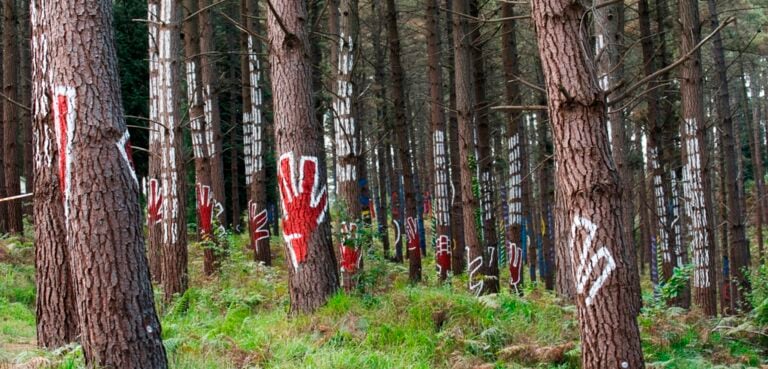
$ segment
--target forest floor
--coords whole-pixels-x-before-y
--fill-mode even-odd
[[[374,253],[367,255],[360,290],[350,294],[338,293],[316,314],[293,317],[288,316],[287,274],[278,238],[272,241],[276,267],[267,267],[252,262],[246,236],[230,236],[230,254],[215,277],[202,276],[202,251],[199,243],[190,246],[190,289],[171,304],[158,306],[170,367],[175,368],[440,368],[463,369],[520,368],[578,368],[580,351],[575,307],[564,303],[537,284],[526,283],[523,298],[505,291],[500,294],[476,298],[466,292],[466,277],[456,277],[447,285],[438,285],[431,258],[427,257],[424,269],[425,282],[415,287],[408,284],[406,267],[383,260]],[[639,318],[645,359],[649,368],[768,368],[768,325],[763,315],[753,313],[746,317],[707,319],[696,313],[655,304],[649,284],[644,282],[644,310]],[[0,368],[83,368],[81,349],[75,344],[50,353],[35,348],[35,328],[33,248],[30,241],[7,238],[0,240]],[[767,298],[755,295],[758,302]],[[157,290],[156,301],[162,301]]]

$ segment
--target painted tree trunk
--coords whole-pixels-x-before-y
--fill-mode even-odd
[[[332,106],[335,138],[337,187],[338,198],[345,212],[342,222],[339,244],[340,266],[342,286],[349,292],[355,287],[355,276],[360,268],[363,254],[357,231],[361,217],[362,210],[360,204],[361,190],[358,182],[362,152],[358,117],[356,107],[356,87],[353,78],[358,37],[357,12],[357,2],[352,0],[340,0],[338,10],[338,34],[334,34],[338,40],[336,57],[335,86]]]
[[[286,258],[289,262],[289,285],[291,300],[291,313],[307,313],[317,309],[338,289],[339,283],[328,212],[328,196],[326,188],[326,166],[322,156],[323,144],[323,133],[315,115],[312,94],[312,72],[309,58],[310,46],[305,22],[309,17],[304,3],[286,0],[272,1],[271,11],[267,14],[268,34],[270,50],[271,79],[274,93],[275,132],[276,150],[279,155],[278,166],[278,181],[283,211],[283,237],[285,241]]]
[[[55,139],[59,146],[59,177],[64,199],[64,220],[67,230],[67,247],[70,252],[70,267],[73,274],[75,297],[80,325],[80,338],[86,363],[90,367],[151,368],[167,368],[167,363],[161,337],[160,323],[155,310],[142,232],[139,187],[132,165],[129,137],[124,121],[113,32],[111,1],[79,0],[66,2],[48,2],[36,1],[32,8],[33,18],[46,25],[42,51],[51,65],[34,65],[35,69],[48,67],[49,90],[41,96],[40,105],[51,106],[56,137],[38,137],[47,140]],[[81,42],[70,42],[75,34]],[[120,276],[120,284],[115,281],[115,276]]]
[[[495,192],[493,178],[493,160],[491,152],[489,112],[486,96],[486,77],[483,53],[481,22],[471,22],[470,27],[471,45],[470,49],[472,74],[472,85],[474,89],[474,119],[476,124],[477,144],[477,166],[479,190],[479,201],[481,213],[481,232],[483,259],[482,273],[485,275],[484,288],[487,293],[495,293],[499,291],[498,242],[493,202]],[[479,19],[480,13],[478,0],[471,0],[469,14]]]
[[[161,0],[159,5],[158,74],[158,111],[160,138],[161,169],[160,178],[162,213],[162,265],[161,278],[166,301],[170,301],[173,296],[183,294],[188,286],[187,256],[186,198],[182,123],[177,106],[180,99],[178,78],[179,74],[179,20],[178,6],[176,0]]]
[[[186,66],[187,100],[188,104],[192,145],[194,160],[196,182],[195,187],[198,232],[201,239],[207,242],[215,242],[213,226],[213,213],[216,202],[212,193],[210,153],[210,145],[208,145],[208,131],[202,89],[202,80],[199,33],[197,11],[197,0],[184,0],[183,5],[185,10],[183,26],[184,40],[184,48],[186,59]],[[204,247],[204,274],[209,275],[213,274],[216,268],[216,256],[213,247]]]
[[[547,117],[544,111],[536,114],[537,119],[538,139],[540,164],[539,185],[539,202],[542,213],[542,217],[544,224],[542,234],[543,239],[542,244],[544,263],[544,270],[541,271],[546,288],[551,290],[556,288],[555,280],[556,258],[555,242],[554,215],[555,194],[554,191],[554,166],[552,140],[552,134],[549,126]],[[546,103],[545,99],[542,103]],[[568,278],[571,283],[573,282]]]
[[[445,281],[451,268],[450,213],[450,181],[448,163],[448,147],[443,98],[443,87],[442,66],[440,61],[441,45],[439,34],[439,10],[437,0],[427,0],[425,9],[428,62],[430,120],[431,126],[434,179],[434,221],[436,226],[435,231],[435,255],[439,281]]]
[[[72,273],[70,266],[70,250],[67,245],[66,222],[64,215],[64,195],[60,170],[63,161],[59,154],[63,152],[57,140],[53,117],[50,113],[53,102],[46,98],[35,99],[32,107],[35,163],[34,207],[33,212],[35,220],[35,278],[37,297],[35,301],[36,311],[37,345],[44,348],[57,348],[77,340],[79,331]],[[51,19],[40,8],[40,2],[33,0],[31,4],[31,28],[32,39],[31,46],[32,66],[32,93],[36,96],[46,96],[53,90],[52,83],[53,72],[50,68],[52,56],[48,51],[48,37],[52,26]]]
[[[218,74],[215,60],[213,56],[215,52],[213,23],[212,16],[212,0],[198,0],[198,8],[199,44],[200,49],[199,60],[201,71],[201,85],[204,111],[205,129],[204,138],[210,163],[210,168],[211,198],[202,197],[198,199],[198,206],[205,210],[208,205],[205,201],[210,201],[215,210],[213,217],[221,227],[225,222],[225,212],[223,206],[226,202],[225,197],[224,166],[222,145],[221,118],[219,100],[219,91]]]
[[[530,209],[529,198],[530,178],[527,174],[528,162],[527,153],[524,116],[520,111],[507,110],[506,115],[507,137],[506,136],[507,164],[509,172],[507,187],[507,205],[509,213],[506,226],[506,242],[508,265],[510,276],[509,287],[519,294],[524,270],[523,249],[524,244],[523,233],[524,211]],[[501,3],[501,17],[506,19],[502,24],[502,60],[504,72],[505,88],[505,102],[511,105],[520,105],[522,100],[517,79],[520,73],[517,49],[515,13],[513,3]]]
[[[415,184],[409,151],[408,129],[409,125],[407,120],[406,113],[404,90],[404,71],[401,63],[400,50],[401,50],[397,22],[397,13],[394,0],[387,0],[387,35],[389,46],[389,59],[391,71],[391,97],[393,102],[395,118],[395,131],[399,163],[402,169],[405,206],[404,218],[406,224],[400,225],[407,240],[407,245],[409,264],[409,278],[412,283],[420,282],[421,278],[421,261],[420,238],[417,222],[418,222],[417,205],[415,190]]]
[[[606,127],[606,100],[598,88],[595,74],[588,64],[589,59],[584,48],[585,36],[581,27],[586,10],[582,5],[565,0],[537,0],[532,3],[533,16],[549,99],[549,115],[552,123],[556,158],[557,194],[563,207],[559,209],[559,217],[568,221],[558,223],[559,227],[566,226],[570,231],[558,230],[558,234],[568,233],[567,243],[572,261],[582,346],[582,368],[644,368],[637,318],[639,312],[633,300],[639,288],[628,253],[633,252],[622,228],[622,200],[619,177],[611,155]]]
[[[484,273],[486,262],[483,249],[479,243],[475,221],[475,210],[478,205],[472,190],[473,175],[470,165],[470,157],[475,157],[473,127],[473,102],[471,58],[469,26],[466,19],[462,14],[469,14],[469,0],[456,0],[453,5],[453,36],[455,59],[455,82],[457,104],[456,108],[458,123],[459,160],[462,213],[464,224],[464,240],[469,273],[469,290],[477,296],[486,292],[485,279]]]
[[[3,176],[6,189],[5,195],[10,197],[20,195],[20,172],[18,162],[18,141],[19,116],[16,104],[18,92],[19,80],[17,67],[19,60],[17,37],[17,10],[15,1],[3,1],[3,52],[2,56],[3,64],[2,72],[3,92],[5,96],[3,100],[3,141],[4,171]],[[21,200],[7,201],[5,206],[7,213],[2,215],[6,218],[8,232],[18,234],[23,232]]]
[[[259,57],[261,53],[261,42],[248,33],[244,32],[241,35],[241,49],[245,50],[241,58],[241,72],[243,80],[242,92],[243,108],[243,138],[246,184],[248,196],[248,222],[251,246],[254,251],[254,260],[261,262],[268,266],[272,264],[271,252],[269,243],[270,237],[267,221],[267,201],[266,190],[267,180],[264,164],[265,144],[266,138],[265,131],[262,72],[261,63]],[[241,0],[241,21],[247,31],[254,34],[259,34],[259,24],[256,18],[258,14],[258,4],[256,0]]]
[[[160,84],[159,51],[160,37],[159,33],[160,23],[160,0],[149,0],[147,10],[149,69],[149,148],[148,179],[143,183],[147,204],[147,225],[148,233],[147,242],[149,267],[152,280],[157,283],[161,283],[162,257],[162,231],[163,197],[160,179],[162,167],[161,139],[162,135],[159,113],[160,106],[159,91]]]
[[[680,125],[683,158],[684,162],[683,173],[685,208],[690,220],[689,229],[692,261],[694,268],[692,280],[694,302],[707,315],[713,315],[717,313],[714,263],[712,262],[715,252],[715,236],[711,220],[713,207],[712,203],[708,164],[709,163],[703,105],[701,54],[699,50],[692,50],[700,40],[700,28],[698,3],[691,0],[679,1],[681,36],[680,53],[685,54],[692,52],[691,57],[684,62],[680,70],[681,107],[682,121]]]
[[[456,74],[452,72],[448,74],[449,97],[448,132],[450,168],[450,177],[451,193],[450,197],[451,209],[450,219],[451,227],[452,270],[454,275],[459,275],[463,273],[466,265],[464,235],[464,220],[462,204],[462,196],[459,141],[459,125],[457,111]],[[449,18],[446,22],[447,45],[446,52],[447,57],[446,62],[450,71],[455,71],[455,60],[453,20]],[[453,0],[445,0],[445,8],[452,12],[453,6]]]

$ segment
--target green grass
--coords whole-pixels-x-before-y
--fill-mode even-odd
[[[217,276],[210,278],[202,276],[202,252],[198,245],[192,245],[190,258],[191,288],[168,305],[158,305],[163,327],[163,338],[172,368],[472,368],[485,364],[484,368],[577,368],[579,363],[578,328],[574,306],[568,306],[538,285],[527,285],[524,298],[504,292],[498,295],[476,298],[465,292],[466,277],[457,277],[447,285],[437,285],[431,258],[426,258],[425,282],[417,286],[408,285],[406,268],[385,261],[373,254],[366,257],[364,289],[351,294],[337,293],[315,315],[288,316],[287,273],[277,239],[273,246],[276,267],[266,267],[253,262],[244,248],[247,240],[242,236],[230,236],[231,253]],[[766,341],[749,334],[749,329],[733,330],[750,319],[726,321],[704,319],[692,313],[648,305],[640,318],[645,359],[654,368],[759,367],[766,364]],[[53,352],[34,350],[34,270],[28,263],[14,266],[0,263],[0,361],[21,362],[44,359],[53,368],[80,368],[83,364],[80,349],[76,346]],[[558,362],[534,362],[530,358],[510,357],[503,352],[509,347],[563,347],[567,344]],[[442,316],[443,325],[437,327],[435,316]],[[766,328],[752,325],[752,330],[765,332]],[[646,303],[652,294],[645,292]]]

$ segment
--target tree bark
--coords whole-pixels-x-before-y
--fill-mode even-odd
[[[378,167],[378,208],[376,213],[379,233],[382,243],[384,258],[390,258],[390,250],[387,202],[389,195],[388,184],[392,177],[389,171],[390,164],[388,161],[389,141],[388,137],[391,133],[386,106],[386,75],[385,66],[386,50],[381,39],[383,25],[382,6],[377,2],[371,2],[372,12],[376,19],[371,34],[374,51],[374,77],[376,85],[376,97],[378,101],[376,111],[377,123],[379,127],[380,136],[385,137],[376,145],[376,155]]]
[[[469,14],[469,0],[456,0],[453,6],[453,36],[455,59],[455,83],[457,103],[456,108],[458,123],[459,160],[462,213],[464,224],[464,242],[466,246],[468,268],[469,272],[469,288],[472,293],[479,295],[486,292],[484,271],[485,261],[483,249],[479,243],[475,221],[475,210],[478,205],[472,190],[472,181],[473,175],[469,164],[470,157],[475,156],[473,133],[473,118],[474,114],[472,96],[471,51],[469,26],[464,14]]]
[[[408,129],[409,125],[407,120],[406,113],[404,90],[404,71],[401,63],[400,50],[401,50],[397,22],[397,13],[394,0],[387,0],[387,35],[389,46],[389,57],[391,72],[391,91],[395,116],[395,130],[399,163],[402,169],[405,204],[405,210],[404,214],[405,224],[401,225],[407,239],[407,244],[409,264],[409,278],[412,283],[418,283],[421,279],[421,261],[420,238],[417,224],[418,218],[414,176],[411,163],[409,151]]]
[[[509,170],[507,205],[509,213],[506,234],[507,255],[511,277],[509,285],[513,289],[518,292],[522,279],[524,262],[522,255],[525,242],[523,234],[524,211],[531,208],[529,192],[531,185],[528,173],[527,136],[525,132],[525,123],[523,114],[518,111],[506,110],[507,138],[507,163]],[[522,101],[518,82],[515,80],[520,77],[520,72],[517,49],[515,12],[514,4],[503,2],[501,6],[501,15],[505,20],[502,25],[502,60],[504,72],[505,88],[505,101],[510,105],[520,105]],[[540,135],[546,135],[546,130],[543,123],[539,123],[543,130],[539,131]],[[544,147],[540,140],[540,148]],[[544,180],[542,175],[539,180]]]
[[[214,242],[213,225],[212,218],[216,201],[212,195],[210,147],[208,143],[208,130],[201,83],[202,79],[199,32],[197,10],[197,0],[184,0],[183,5],[185,9],[183,27],[186,62],[186,77],[191,137],[194,158],[196,181],[195,188],[198,231],[201,239],[207,242]],[[215,272],[216,256],[212,247],[204,247],[204,273],[209,276]]]
[[[267,179],[264,165],[265,143],[265,126],[263,110],[262,70],[259,57],[261,53],[261,43],[250,34],[243,32],[241,36],[241,48],[245,51],[241,58],[241,66],[243,82],[242,91],[245,168],[246,184],[248,191],[248,213],[250,244],[254,251],[254,259],[267,265],[271,266],[271,252],[269,243],[270,235],[267,223],[267,198],[266,193]],[[258,4],[256,0],[241,0],[241,21],[246,30],[254,34],[259,34],[259,24],[256,19],[258,15]]]
[[[686,212],[690,218],[690,230],[692,259],[694,269],[692,281],[694,301],[706,315],[712,316],[717,313],[714,263],[710,260],[715,253],[715,236],[711,220],[713,208],[709,172],[709,160],[703,105],[701,54],[699,50],[693,51],[694,46],[700,41],[701,26],[699,20],[698,2],[692,0],[679,1],[679,14],[681,30],[680,52],[684,55],[692,51],[692,55],[682,65],[680,72],[681,106],[682,121],[680,126],[684,167],[683,173],[685,205]]]
[[[31,28],[30,25],[29,0],[21,1],[21,13],[19,19],[19,34],[20,40],[25,40],[18,43],[20,58],[20,103],[24,106],[31,107],[31,61],[29,40],[31,39],[30,32]],[[34,187],[34,179],[33,126],[31,111],[24,109],[20,109],[20,123],[23,129],[23,140],[21,141],[23,149],[23,172],[26,178],[26,192],[31,194]],[[29,207],[23,207],[23,213],[30,215],[33,210]]]
[[[131,162],[129,137],[122,110],[116,54],[113,38],[112,5],[111,1],[83,0],[64,2],[44,2],[37,0],[33,6],[33,14],[40,14],[41,23],[47,24],[42,52],[49,53],[50,70],[45,74],[51,81],[50,90],[37,96],[51,96],[53,101],[42,101],[41,105],[52,106],[57,143],[59,143],[60,175],[64,197],[64,222],[67,228],[67,248],[71,252],[70,267],[73,272],[81,341],[86,362],[89,367],[150,368],[167,368],[167,363],[161,337],[160,323],[155,310],[142,233],[138,183]],[[35,69],[46,66],[34,64]]]
[[[355,286],[355,277],[361,265],[362,257],[362,246],[359,242],[357,228],[361,220],[362,209],[360,203],[361,190],[358,181],[361,167],[362,151],[357,110],[356,86],[353,77],[356,56],[355,51],[358,46],[357,2],[353,0],[340,0],[338,10],[338,34],[332,34],[338,40],[336,57],[335,90],[332,103],[335,138],[337,184],[338,200],[345,211],[342,217],[341,234],[339,245],[341,279],[344,290],[351,291]]]
[[[762,154],[760,120],[762,109],[761,102],[758,98],[757,76],[752,76],[750,79],[753,90],[752,95],[753,98],[752,105],[753,120],[745,119],[748,123],[748,134],[752,160],[753,174],[755,181],[755,212],[754,225],[756,234],[755,238],[758,245],[758,257],[759,265],[763,265],[764,261],[764,240],[763,229],[765,210],[765,193],[764,170]]]
[[[716,110],[720,128],[720,139],[723,145],[720,149],[724,151],[725,177],[726,205],[728,209],[727,219],[730,244],[728,248],[730,256],[729,261],[731,267],[732,283],[736,284],[733,290],[732,301],[736,304],[735,309],[744,311],[749,310],[748,296],[751,289],[748,277],[749,272],[748,244],[745,233],[745,228],[742,216],[742,210],[745,206],[744,199],[738,191],[739,186],[737,164],[741,159],[741,150],[736,148],[735,141],[735,131],[731,115],[730,98],[722,36],[719,31],[713,37],[713,52],[717,77],[718,91],[716,98]],[[715,0],[708,0],[708,7],[711,26],[714,30],[720,25]]]
[[[459,275],[464,272],[465,264],[464,221],[462,203],[462,196],[459,141],[459,127],[457,111],[455,52],[453,42],[454,37],[453,20],[449,18],[446,22],[446,32],[448,36],[447,60],[449,67],[449,104],[448,125],[451,192],[451,213],[452,269],[454,275]],[[445,8],[453,12],[453,0],[445,0]]]
[[[2,72],[3,80],[3,92],[5,96],[3,100],[3,118],[4,122],[3,129],[3,152],[4,178],[6,190],[5,195],[9,197],[20,195],[20,177],[19,162],[17,157],[19,118],[16,105],[19,82],[17,66],[18,62],[17,25],[17,18],[16,1],[8,0],[3,2],[3,52],[2,56],[3,64]],[[21,235],[23,231],[21,200],[5,202],[6,211],[7,232]]]
[[[487,293],[497,293],[499,289],[498,240],[493,202],[495,193],[493,175],[493,158],[491,153],[490,134],[490,127],[488,111],[488,103],[486,99],[486,77],[481,38],[481,22],[472,22],[470,35],[471,39],[471,57],[475,103],[474,110],[477,133],[477,158],[479,193],[479,201],[481,208],[481,234],[484,245],[480,245],[484,254],[482,271],[485,276],[485,282],[484,287]],[[480,6],[477,0],[471,0],[470,5],[470,15],[479,19],[480,13]],[[536,257],[533,251],[532,256],[535,264]]]
[[[61,160],[59,156],[62,151],[58,146],[51,107],[52,102],[47,98],[36,99],[33,108],[33,124],[35,164],[35,178],[33,215],[35,219],[35,264],[37,345],[44,348],[57,348],[76,341],[79,334],[78,321],[70,261],[70,250],[67,246],[66,223],[64,216],[64,195],[59,171]],[[32,92],[35,96],[47,96],[53,89],[51,82],[52,70],[48,67],[52,62],[47,46],[52,25],[49,18],[39,7],[39,2],[33,0],[30,5],[32,33],[31,52],[33,69]]]
[[[221,126],[221,114],[220,114],[218,73],[213,55],[216,51],[214,44],[214,33],[212,15],[212,0],[198,0],[198,17],[200,52],[201,83],[205,124],[205,142],[208,148],[207,153],[210,160],[210,178],[213,207],[218,208],[213,215],[221,227],[225,224],[225,212],[223,207],[226,202],[225,197],[224,167]]]
[[[597,84],[595,74],[589,65],[589,58],[584,49],[585,37],[581,24],[586,11],[583,5],[565,0],[537,0],[532,3],[533,16],[549,99],[549,115],[552,122],[556,156],[558,163],[556,170],[558,196],[563,207],[559,210],[559,227],[570,229],[567,242],[574,268],[573,275],[576,281],[577,305],[582,345],[582,368],[644,368],[637,320],[638,308],[633,300],[639,288],[629,254],[632,250],[622,226],[622,200],[619,177],[610,152],[606,128],[606,101]],[[563,234],[569,231],[560,230],[556,233]]]
[[[292,313],[309,313],[323,305],[338,288],[339,280],[331,235],[330,218],[328,214],[328,195],[326,189],[326,166],[322,159],[323,141],[322,127],[316,118],[312,96],[312,83],[309,41],[306,28],[308,16],[304,2],[285,0],[272,1],[267,17],[271,72],[275,116],[280,117],[275,124],[276,151],[280,155],[278,165],[278,184],[280,189],[283,212],[283,233],[286,249],[286,259],[290,261],[289,280]]]
[[[450,215],[450,180],[448,168],[448,147],[446,137],[446,128],[443,95],[442,66],[440,61],[441,45],[439,34],[439,10],[437,0],[427,0],[425,12],[428,62],[429,96],[431,131],[433,148],[434,192],[434,219],[436,227],[435,232],[435,255],[439,281],[445,281],[451,268]]]
[[[149,145],[148,181],[145,190],[147,201],[148,257],[150,272],[152,280],[157,283],[161,283],[162,263],[162,216],[163,205],[162,190],[160,180],[162,165],[161,140],[162,134],[159,113],[160,106],[159,93],[160,72],[159,65],[159,44],[160,39],[159,32],[160,0],[148,0],[148,19],[149,82]]]
[[[182,124],[177,106],[179,99],[179,85],[178,81],[179,69],[179,25],[178,6],[176,0],[161,0],[159,6],[158,75],[158,112],[160,136],[161,170],[160,176],[162,192],[162,262],[161,279],[166,302],[174,296],[185,292],[188,285],[187,259],[186,202],[183,138]]]

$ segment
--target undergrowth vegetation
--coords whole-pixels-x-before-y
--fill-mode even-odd
[[[408,285],[406,267],[383,260],[376,252],[368,252],[358,290],[351,294],[339,293],[332,297],[326,306],[313,315],[289,316],[286,270],[278,240],[273,243],[276,267],[266,267],[252,261],[245,236],[229,236],[229,255],[216,278],[205,278],[202,273],[202,247],[196,243],[191,246],[191,288],[168,305],[158,304],[165,344],[171,368],[441,368],[464,369],[517,368],[578,368],[580,352],[576,310],[536,284],[527,284],[522,297],[505,292],[501,294],[476,298],[465,291],[466,277],[455,277],[448,285],[438,285],[434,273],[429,273],[426,283],[416,286]],[[652,368],[765,368],[767,364],[768,337],[766,291],[767,272],[764,267],[755,278],[756,311],[746,317],[731,317],[709,320],[696,313],[667,307],[655,302],[649,286],[644,286],[645,307],[639,319],[646,362]],[[79,368],[84,366],[79,346],[73,345],[53,351],[35,349],[34,276],[32,244],[18,239],[4,239],[0,244],[0,368],[4,362],[20,368]],[[434,270],[430,263],[424,270]]]

